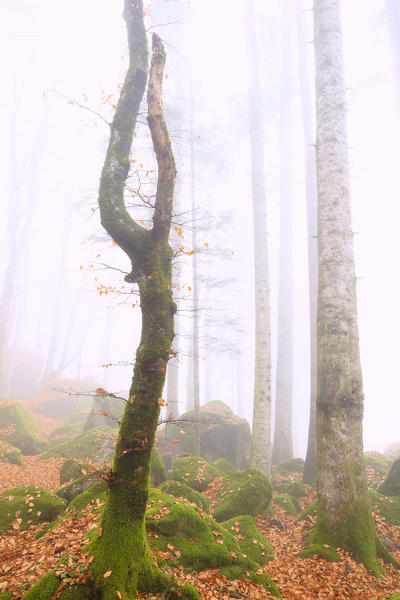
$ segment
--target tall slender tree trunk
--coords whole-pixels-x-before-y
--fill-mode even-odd
[[[307,449],[303,477],[304,482],[315,486],[316,478],[316,404],[317,382],[317,305],[318,283],[318,254],[317,193],[316,161],[315,150],[315,110],[311,90],[310,63],[311,46],[310,41],[312,33],[308,35],[305,20],[310,13],[308,0],[297,0],[297,23],[299,70],[304,143],[305,147],[305,185],[307,217],[308,251],[309,303],[310,327],[310,411]]]
[[[272,463],[276,464],[293,457],[292,408],[293,374],[293,255],[292,241],[293,233],[292,229],[291,140],[291,104],[293,80],[292,65],[290,54],[290,7],[287,1],[281,3],[281,28],[280,93],[280,220],[279,265],[278,320],[278,335],[274,440],[272,456]]]
[[[312,542],[342,548],[352,553],[357,561],[363,563],[371,574],[378,576],[382,571],[377,556],[390,560],[390,556],[375,532],[368,492],[362,437],[363,391],[359,349],[355,274],[350,207],[350,182],[346,128],[346,105],[342,50],[342,38],[338,0],[314,0],[314,31],[316,66],[317,142],[318,206],[318,249],[319,265],[317,340],[318,347],[317,442],[317,478],[318,512],[317,526],[311,535]]]
[[[254,8],[253,0],[249,0],[247,4],[247,37],[251,70],[251,80],[249,84],[249,111],[252,185],[254,241],[255,283],[255,367],[254,394],[250,466],[268,475],[271,470],[271,364],[270,301],[267,232],[267,219],[264,163],[263,126],[261,91],[258,69],[256,32]]]
[[[195,424],[194,433],[194,455],[200,455],[200,353],[199,322],[200,318],[199,307],[198,265],[197,244],[197,229],[198,225],[197,220],[196,193],[196,167],[194,127],[194,103],[192,89],[191,92],[191,105],[190,142],[191,189],[192,232],[192,245],[194,252],[192,256],[192,306],[193,310],[192,321],[193,326],[192,331],[193,338],[192,342],[193,366],[193,404]]]

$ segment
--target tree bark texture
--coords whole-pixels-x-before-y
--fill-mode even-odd
[[[342,49],[342,38],[338,0],[314,0],[314,29],[316,73],[317,138],[318,218],[318,271],[319,275],[317,325],[317,477],[318,513],[317,525],[310,539],[316,543],[324,543],[350,551],[356,560],[363,563],[371,574],[380,575],[382,569],[376,557],[390,558],[376,534],[369,500],[363,452],[362,428],[363,408],[363,391],[359,349],[356,294],[356,287],[350,207],[350,182],[346,128],[346,106]]]
[[[130,63],[112,125],[108,150],[100,182],[99,201],[102,225],[131,259],[132,273],[125,279],[138,283],[142,318],[142,329],[128,402],[121,423],[113,466],[109,481],[109,493],[102,521],[102,535],[93,542],[91,550],[95,557],[93,564],[95,594],[102,600],[115,600],[118,591],[122,597],[135,598],[136,589],[165,592],[166,576],[156,570],[146,541],[144,521],[150,478],[150,461],[160,409],[159,400],[162,393],[173,336],[173,318],[176,308],[172,298],[171,281],[171,267],[172,251],[169,245],[169,235],[176,171],[169,138],[163,116],[161,95],[165,55],[163,45],[159,37],[153,33],[153,50],[147,98],[148,104],[148,121],[158,165],[158,179],[152,228],[147,230],[136,223],[130,216],[124,204],[124,186],[129,170],[130,148],[137,115],[145,89],[148,69],[146,36],[143,23],[143,6],[141,1],[125,0],[124,16],[127,23]],[[109,571],[111,576],[104,578],[104,573]]]
[[[297,0],[297,19],[299,71],[304,142],[305,146],[305,176],[308,244],[309,309],[310,321],[310,411],[307,449],[303,477],[304,482],[314,486],[316,482],[316,401],[317,379],[317,305],[318,283],[318,234],[317,211],[317,184],[315,146],[315,110],[311,92],[310,59],[307,49],[310,40],[305,24],[306,17],[310,14],[308,0]]]
[[[278,303],[278,334],[274,439],[272,457],[272,463],[276,465],[293,457],[292,408],[293,380],[293,252],[292,243],[293,233],[292,228],[291,141],[291,105],[293,77],[289,43],[290,17],[289,3],[284,1],[281,5],[281,37],[280,82],[279,86],[280,96],[280,226],[279,249],[279,280]]]
[[[250,62],[252,66],[249,88],[249,112],[253,210],[255,278],[255,368],[252,436],[250,458],[250,466],[259,470],[269,476],[271,469],[271,355],[269,270],[268,261],[267,222],[263,136],[263,126],[261,92],[258,70],[256,32],[254,6],[253,0],[249,0],[247,7],[247,34]]]

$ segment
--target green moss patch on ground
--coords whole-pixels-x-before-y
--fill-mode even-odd
[[[39,439],[35,432],[35,426],[32,417],[19,403],[0,400],[0,441],[4,441],[21,450],[22,454],[29,455],[34,455],[44,451],[47,445],[44,440]]]
[[[209,484],[215,477],[219,476],[219,472],[205,460],[197,456],[186,456],[180,458],[175,462],[172,474],[171,479],[179,481],[200,492],[205,490]]]
[[[303,473],[304,469],[304,460],[301,458],[293,458],[282,462],[277,467],[277,472],[284,474],[299,473]]]
[[[22,457],[21,450],[4,441],[0,441],[0,460],[9,464],[22,465]]]
[[[157,487],[166,480],[166,476],[164,466],[159,453],[154,446],[152,450],[151,461],[151,483],[152,487]]]
[[[400,525],[400,497],[393,496],[389,497],[384,496],[380,493],[370,489],[369,494],[370,498],[373,512],[385,518],[390,524],[395,525]]]
[[[246,515],[240,515],[220,524],[234,536],[243,555],[262,565],[265,561],[273,559],[273,553],[272,548],[267,540],[258,530],[255,525],[253,517]]]
[[[337,562],[341,560],[340,556],[335,549],[325,544],[313,544],[308,547],[302,550],[299,554],[300,557],[305,558],[321,558],[331,562]]]
[[[178,481],[166,481],[160,485],[159,488],[163,493],[174,496],[178,498],[185,498],[190,502],[196,504],[200,508],[209,514],[210,502],[209,498],[198,492],[192,488]]]
[[[383,477],[387,475],[393,462],[396,458],[394,455],[383,454],[373,451],[363,453],[366,467],[374,470],[376,475],[378,479]]]
[[[49,443],[52,445],[58,444],[71,441],[83,432],[84,421],[80,421],[75,423],[70,423],[62,425],[56,428],[50,433],[49,438]]]
[[[56,444],[48,449],[48,450],[40,456],[44,459],[51,457],[60,457],[80,459],[84,459],[94,464],[100,465],[110,463],[112,460],[116,441],[117,433],[115,429],[104,426],[89,430],[77,436],[71,441]]]
[[[225,521],[239,515],[250,515],[265,514],[272,497],[272,487],[267,477],[260,472],[254,469],[248,469],[245,471],[237,471],[223,479],[222,484],[215,499],[217,503],[216,504],[213,515],[216,521]]]
[[[385,480],[382,484],[378,489],[378,492],[387,496],[400,496],[400,458],[397,458],[392,464],[389,472]]]
[[[65,508],[65,502],[60,498],[45,489],[34,486],[24,487],[20,486],[12,489],[0,494],[0,534],[5,532],[11,527],[21,531],[28,528],[32,524],[36,524],[49,521],[54,521],[57,517]]]
[[[277,505],[284,509],[288,515],[295,516],[300,512],[300,507],[298,503],[297,499],[288,494],[280,494],[272,498],[272,503]]]

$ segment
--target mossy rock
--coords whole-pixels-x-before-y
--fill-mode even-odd
[[[11,591],[9,592],[5,591],[7,592],[0,592],[0,600],[12,600],[14,596],[13,597],[13,593]]]
[[[250,426],[247,420],[239,417],[224,403],[220,401],[212,401],[200,407],[200,423],[196,423],[196,416],[193,410],[183,414],[180,418],[184,424],[169,424],[167,430],[167,441],[179,440],[175,447],[181,454],[185,453],[192,454],[196,453],[195,442],[195,430],[198,425],[200,429],[200,455],[210,462],[223,457],[234,464],[236,468],[248,468],[249,462],[251,435]]]
[[[89,474],[91,475],[83,476],[65,484],[57,489],[55,492],[56,495],[64,500],[68,504],[75,498],[79,495],[83,493],[89,488],[98,483],[99,483],[99,479],[93,474]],[[107,485],[103,482],[105,487]]]
[[[297,499],[288,494],[283,494],[272,497],[272,503],[277,505],[284,509],[288,515],[292,516],[296,516],[300,511],[300,507],[298,503]]]
[[[258,530],[255,525],[253,517],[248,515],[240,515],[220,524],[234,536],[241,551],[243,556],[247,557],[261,565],[270,560],[273,560],[273,553],[272,548],[267,540]]]
[[[21,450],[4,441],[0,441],[0,460],[7,463],[22,466],[22,459]]]
[[[391,455],[383,454],[376,452],[371,451],[364,453],[364,458],[366,466],[367,467],[374,469],[378,478],[380,478],[388,474],[391,466],[396,457]]]
[[[306,495],[305,484],[299,481],[294,481],[292,482],[288,482],[277,484],[273,484],[273,490],[284,494],[288,494],[297,499]]]
[[[56,428],[50,433],[49,438],[49,445],[59,444],[65,442],[70,442],[83,432],[84,421],[80,421],[75,423],[69,424],[65,424],[61,426]]]
[[[219,458],[211,463],[212,466],[216,468],[220,475],[223,476],[229,475],[236,471],[237,470],[235,466],[228,460],[223,458]]]
[[[302,520],[307,517],[310,516],[317,516],[318,503],[318,499],[314,499],[309,505],[305,507],[298,518],[298,520]]]
[[[171,479],[182,482],[198,491],[204,491],[212,480],[219,475],[218,471],[205,460],[203,458],[196,456],[186,456],[180,458],[175,462],[172,474]]]
[[[146,515],[146,527],[149,543],[155,552],[160,565],[166,564],[172,566],[180,564],[188,571],[220,568],[221,573],[232,579],[243,577],[262,583],[270,593],[279,596],[279,592],[271,579],[265,573],[257,577],[257,572],[265,561],[264,556],[261,564],[243,556],[239,546],[233,535],[211,517],[192,505],[179,502],[172,496],[167,495],[158,490],[151,490]]]
[[[0,494],[0,535],[10,528],[12,523],[17,522],[19,526],[18,528],[21,532],[26,529],[31,525],[49,521],[54,521],[57,517],[65,508],[65,501],[44,489],[33,485],[28,487],[16,487]],[[16,515],[17,511],[20,514]]]
[[[339,562],[341,559],[335,548],[331,547],[327,545],[319,544],[313,544],[308,547],[302,550],[298,555],[302,558],[318,558],[326,560],[332,562]]]
[[[304,460],[301,458],[293,458],[282,462],[277,467],[277,472],[284,475],[295,473],[303,473],[304,469]]]
[[[61,582],[60,578],[56,576],[55,572],[51,571],[41,578],[22,598],[22,600],[51,600],[57,591]],[[80,585],[81,586],[74,585],[70,586],[66,586],[60,593],[59,600],[91,600],[93,597],[91,590],[86,586]]]
[[[215,498],[217,502],[213,515],[216,521],[220,522],[230,519],[239,515],[250,515],[265,514],[272,497],[272,487],[267,477],[260,472],[254,469],[248,469],[244,471],[237,471],[223,479],[222,484]]]
[[[35,426],[31,416],[18,402],[8,402],[3,399],[0,403],[0,441],[4,441],[21,450],[22,454],[27,455],[34,455],[44,451],[47,445],[45,441],[38,438],[35,432]]]
[[[370,489],[369,494],[370,498],[373,512],[377,513],[381,516],[385,518],[390,524],[395,525],[400,525],[400,497],[393,496],[387,497],[376,491]]]
[[[63,464],[60,470],[60,482],[62,485],[72,480],[78,479],[78,478],[82,477],[82,469],[87,469],[88,465],[85,463],[78,461],[74,459],[67,459]]]
[[[156,448],[153,447],[152,451],[151,462],[151,483],[152,487],[157,487],[166,480],[166,476],[163,463],[161,459],[160,455]]]
[[[103,481],[99,481],[74,498],[71,502],[68,507],[68,512],[77,511],[75,512],[79,513],[89,504],[93,503],[102,505],[105,501],[108,488],[107,484]]]
[[[378,489],[378,492],[387,496],[400,496],[400,458],[394,461],[390,468],[390,470],[385,480],[382,484]]]
[[[160,485],[159,488],[163,493],[174,496],[178,498],[185,498],[190,502],[195,504],[205,512],[209,513],[210,501],[208,497],[198,492],[192,488],[178,481],[166,481]]]
[[[46,459],[50,457],[60,457],[80,459],[85,459],[94,464],[106,464],[111,463],[113,458],[117,435],[117,430],[106,426],[94,428],[79,435],[71,441],[54,445],[41,455],[41,458]]]
[[[106,394],[97,393],[93,398],[93,404],[92,409],[87,418],[82,431],[86,431],[96,427],[106,426],[119,429],[119,422],[124,412],[126,404],[125,400]]]

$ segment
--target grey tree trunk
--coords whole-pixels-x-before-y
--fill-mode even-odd
[[[249,54],[249,60],[251,67],[251,80],[249,86],[249,113],[253,210],[254,244],[255,279],[255,368],[252,434],[250,458],[250,466],[268,475],[271,470],[271,361],[270,304],[267,229],[267,221],[263,134],[263,122],[261,96],[261,89],[258,70],[256,32],[254,8],[253,0],[249,0],[247,7],[247,35]]]
[[[292,409],[293,365],[293,300],[292,198],[291,147],[291,104],[293,80],[292,62],[290,56],[290,4],[284,1],[281,5],[281,37],[280,82],[279,86],[280,96],[280,227],[279,250],[279,281],[278,304],[278,335],[274,439],[272,455],[272,463],[276,465],[288,459],[293,457]]]
[[[369,499],[363,452],[362,428],[363,406],[363,391],[359,347],[355,274],[350,206],[350,182],[346,126],[346,105],[342,48],[342,38],[338,0],[314,0],[314,29],[316,73],[317,138],[318,214],[318,269],[319,273],[317,327],[318,360],[317,371],[318,390],[317,401],[317,479],[318,513],[317,524],[311,535],[311,542],[340,547],[352,553],[357,561],[363,563],[371,574],[378,576],[383,572],[377,556],[390,560],[390,556],[376,534]]]
[[[317,216],[317,189],[315,143],[315,109],[311,89],[310,63],[312,48],[310,42],[312,35],[311,31],[307,35],[306,19],[309,14],[309,0],[297,0],[297,23],[299,67],[303,130],[305,149],[305,184],[307,215],[308,256],[309,298],[310,332],[310,411],[307,449],[303,477],[304,482],[315,486],[316,478],[316,403],[317,381],[317,304],[318,282],[318,254],[317,235],[318,231]]]

